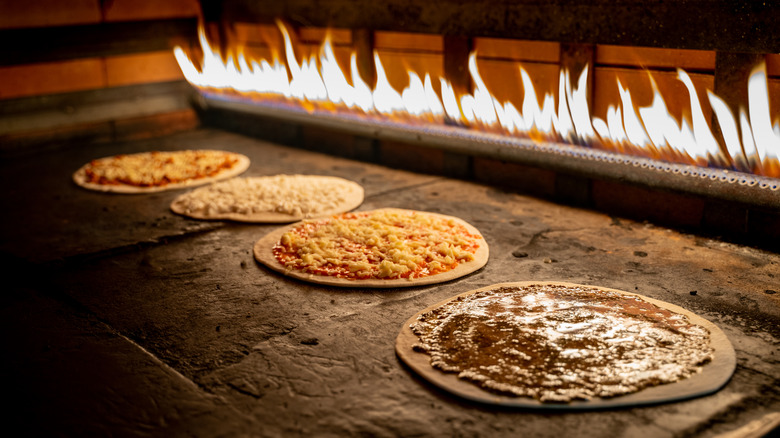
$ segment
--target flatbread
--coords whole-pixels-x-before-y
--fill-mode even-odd
[[[715,325],[703,318],[678,306],[636,294],[597,286],[588,286],[562,282],[539,282],[526,281],[522,282],[496,284],[461,294],[424,309],[405,322],[397,338],[395,347],[398,358],[425,380],[450,393],[468,400],[487,404],[523,408],[551,410],[585,410],[643,405],[674,401],[703,396],[716,392],[728,382],[734,371],[736,364],[736,358],[734,350],[724,333]],[[712,360],[701,367],[701,372],[679,381],[646,388],[640,391],[608,398],[594,398],[587,400],[576,400],[566,403],[543,402],[529,397],[519,397],[485,390],[470,381],[459,378],[455,373],[448,373],[432,367],[430,355],[415,348],[421,341],[410,327],[418,321],[418,317],[455,300],[485,291],[491,291],[504,287],[526,287],[532,285],[550,285],[577,288],[595,288],[605,292],[612,292],[628,296],[638,297],[645,301],[667,310],[687,317],[688,322],[702,327],[709,331],[712,351]]]
[[[234,178],[199,188],[179,196],[172,203],[170,207],[175,213],[197,219],[210,220],[229,220],[253,223],[287,223],[309,218],[328,216],[353,210],[363,202],[364,190],[358,183],[341,178],[329,176],[305,175],[276,175],[260,177]]]
[[[487,243],[477,229],[461,219],[450,216],[427,212],[389,208],[356,213],[361,214],[381,213],[385,212],[392,213],[427,215],[446,221],[450,221],[464,228],[469,234],[474,236],[479,245],[473,255],[473,259],[459,263],[455,268],[431,275],[409,279],[403,278],[384,279],[380,278],[360,279],[349,279],[332,276],[310,274],[299,270],[289,269],[277,260],[272,251],[284,234],[309,221],[303,221],[273,231],[254,244],[254,256],[258,262],[273,270],[293,278],[318,284],[345,287],[390,288],[418,286],[446,282],[467,275],[480,269],[486,264],[489,256],[489,251]]]
[[[181,151],[156,151],[127,154],[106,157],[94,160],[84,165],[73,174],[73,180],[77,185],[90,190],[126,194],[140,194],[157,192],[201,185],[224,179],[231,178],[241,174],[250,166],[249,158],[241,154],[226,151],[208,150],[183,150]],[[144,161],[141,171],[148,176],[150,183],[141,185],[120,182],[116,183],[105,183],[95,182],[89,177],[89,172],[96,167],[100,168],[110,163],[117,163],[121,167],[124,159],[136,160],[136,164],[142,160],[154,160],[154,164],[150,161]],[[214,170],[203,176],[180,178],[175,178],[174,182],[167,183],[162,179],[168,175],[175,175],[177,170],[176,166],[165,161],[177,160],[179,163],[194,164],[193,156],[207,154],[215,156],[223,156],[233,162],[230,167]],[[153,176],[149,174],[152,169],[156,169]],[[140,166],[135,166],[134,171],[138,171]]]

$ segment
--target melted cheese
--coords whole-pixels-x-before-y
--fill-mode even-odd
[[[348,181],[334,178],[298,175],[275,175],[277,176],[246,178],[234,178],[194,190],[175,200],[188,214],[199,213],[211,216],[235,213],[245,215],[267,212],[281,213],[297,217],[309,217],[333,209],[346,201],[346,196],[354,191]]]
[[[470,234],[463,225],[454,220],[418,212],[382,210],[374,212],[346,214],[325,220],[306,222],[283,235],[274,250],[277,259],[288,268],[320,275],[329,275],[351,279],[379,279],[416,278],[451,270],[460,263],[471,261],[479,245],[480,236]]]
[[[510,396],[531,397],[543,402],[557,403],[619,396],[657,385],[679,381],[701,372],[701,367],[712,360],[714,351],[710,344],[710,332],[705,328],[688,321],[687,317],[650,303],[637,296],[586,286],[540,285],[498,287],[460,297],[420,315],[411,328],[421,342],[414,348],[431,356],[431,366],[491,391]]]
[[[194,151],[149,152],[126,155],[121,155],[93,161],[84,169],[88,182],[106,185],[114,185],[123,184],[141,187],[163,186],[172,183],[212,176],[225,169],[229,169],[237,163],[237,159],[230,153],[219,151],[202,150]]]

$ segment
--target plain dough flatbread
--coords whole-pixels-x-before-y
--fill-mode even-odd
[[[454,269],[438,274],[412,279],[357,279],[353,280],[323,275],[316,275],[288,269],[275,258],[272,251],[273,247],[278,243],[283,234],[297,226],[300,222],[275,230],[265,236],[254,244],[254,257],[260,263],[273,270],[290,277],[309,282],[326,285],[345,287],[386,288],[411,287],[446,282],[467,275],[480,269],[487,263],[489,256],[489,251],[487,243],[479,231],[472,225],[456,217],[421,211],[414,211],[415,213],[429,215],[447,219],[452,219],[464,226],[471,233],[481,237],[481,243],[475,254],[473,260],[461,263]],[[411,210],[392,209],[391,208],[361,212],[368,213],[376,211],[404,211],[411,212]]]
[[[162,186],[156,186],[144,187],[129,185],[105,185],[93,183],[86,180],[86,170],[91,163],[87,163],[77,170],[73,175],[73,181],[78,185],[84,188],[95,191],[128,194],[138,194],[151,193],[188,187],[193,187],[237,176],[247,170],[250,164],[249,158],[244,155],[232,152],[222,151],[212,151],[226,153],[231,155],[238,160],[234,167],[225,170],[214,176],[183,181]],[[92,161],[109,160],[115,158],[115,156],[111,156],[98,159]],[[192,152],[189,150],[184,151],[165,151],[168,152]],[[197,150],[206,152],[209,150]]]
[[[249,214],[235,213],[221,213],[209,214],[199,211],[188,212],[184,200],[195,191],[178,196],[171,204],[170,208],[175,213],[197,219],[208,220],[228,220],[251,223],[286,223],[303,220],[307,217],[302,214],[296,215],[275,211],[257,212]],[[312,175],[295,175],[293,176],[306,178],[313,185],[329,182],[337,184],[343,195],[344,201],[330,208],[311,214],[310,218],[328,216],[350,211],[361,205],[364,199],[364,190],[362,186],[352,181],[337,177]],[[195,190],[206,190],[210,187],[203,187]],[[250,179],[271,178],[269,177],[254,177]]]
[[[522,408],[553,410],[585,410],[644,405],[675,401],[708,395],[717,391],[729,381],[736,367],[736,357],[733,347],[724,333],[717,326],[705,319],[676,305],[628,292],[597,286],[583,285],[561,282],[535,281],[526,281],[511,283],[501,283],[463,293],[429,307],[419,312],[405,322],[396,340],[395,350],[398,357],[415,372],[427,381],[448,392],[469,400],[488,404]],[[611,398],[597,398],[585,401],[578,400],[567,403],[545,403],[529,397],[513,397],[489,392],[472,383],[458,378],[456,374],[444,372],[432,367],[430,363],[430,354],[414,351],[413,346],[419,343],[419,339],[409,327],[416,322],[419,316],[452,301],[458,297],[470,295],[481,291],[514,286],[521,287],[531,285],[558,285],[572,287],[590,287],[627,295],[638,296],[645,301],[687,317],[690,322],[706,328],[710,333],[710,344],[714,351],[712,361],[702,366],[702,372],[677,382],[646,388],[637,392]]]

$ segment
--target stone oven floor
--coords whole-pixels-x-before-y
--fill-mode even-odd
[[[1,315],[8,427],[26,435],[209,436],[564,436],[575,429],[579,436],[708,437],[738,430],[741,434],[780,411],[780,258],[778,254],[556,204],[470,182],[407,172],[280,146],[217,130],[201,129],[163,138],[49,151],[2,159],[1,166],[3,219],[0,253],[7,272]],[[721,326],[736,349],[738,363],[734,377],[721,391],[709,396],[671,404],[589,412],[550,412],[504,409],[466,402],[435,389],[412,374],[394,355],[394,341],[403,323],[417,311],[453,295],[495,283],[527,280],[558,280],[627,290],[679,305]],[[337,175],[359,182],[367,189],[363,210],[384,207],[412,208],[458,216],[480,228],[491,248],[488,266],[465,278],[440,285],[389,290],[341,289],[307,284],[282,277],[253,262],[252,243],[277,226],[195,221],[172,214],[167,206],[182,190],[145,195],[114,195],[89,192],[72,184],[70,174],[90,159],[124,152],[188,148],[219,148],[244,153],[253,160],[247,176],[293,173]]]

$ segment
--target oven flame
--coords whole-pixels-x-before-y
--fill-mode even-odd
[[[605,119],[591,115],[587,99],[589,67],[585,67],[575,83],[566,69],[560,72],[557,103],[554,94],[546,93],[540,98],[527,71],[518,64],[523,94],[522,102],[499,101],[482,79],[477,64],[477,53],[471,53],[467,64],[474,85],[471,93],[457,93],[447,78],[438,78],[439,92],[434,87],[435,78],[408,70],[409,85],[399,92],[391,85],[378,53],[374,52],[376,84],[373,88],[362,79],[358,70],[356,52],[352,52],[348,71],[339,65],[329,36],[317,52],[300,61],[286,26],[277,23],[283,39],[284,62],[273,49],[271,59],[248,58],[240,47],[221,53],[210,44],[202,27],[198,30],[203,57],[198,64],[180,47],[175,47],[174,54],[187,81],[205,91],[241,95],[260,102],[267,99],[282,99],[293,102],[307,110],[346,111],[411,123],[447,123],[536,140],[568,143],[671,162],[722,168],[780,179],[780,121],[771,119],[766,69],[763,63],[751,72],[748,87],[749,105],[735,114],[721,98],[709,91],[705,102],[709,104],[722,136],[721,141],[714,134],[692,80],[686,72],[679,69],[676,76],[687,90],[690,103],[690,114],[678,121],[669,111],[665,101],[652,79],[653,99],[650,106],[640,107],[634,104],[630,90],[617,81],[620,100],[609,106]]]

